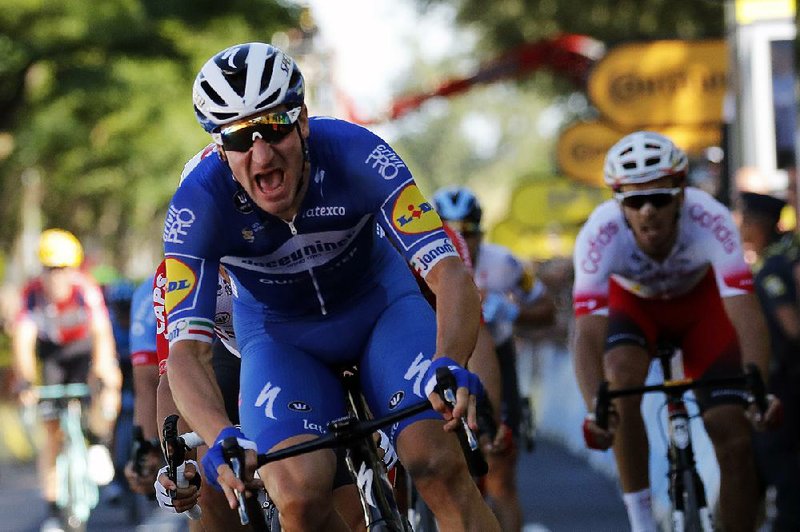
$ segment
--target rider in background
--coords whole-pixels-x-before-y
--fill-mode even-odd
[[[38,254],[43,273],[28,282],[22,291],[20,312],[13,330],[12,347],[17,385],[22,403],[31,405],[36,399],[31,386],[36,383],[46,385],[76,383],[101,384],[103,388],[119,394],[121,379],[116,357],[113,334],[102,292],[96,283],[78,269],[83,259],[83,249],[77,238],[70,232],[59,229],[48,229],[40,235]],[[56,498],[55,460],[60,450],[61,434],[57,412],[52,402],[43,402],[40,411],[44,432],[38,463],[39,478],[43,497],[48,504],[49,516],[42,529],[56,529],[60,528]],[[119,406],[106,391],[105,399],[112,403],[101,410]]]
[[[554,318],[555,307],[543,284],[504,246],[482,242],[483,232],[481,228],[482,210],[477,198],[469,188],[456,186],[439,189],[433,196],[436,209],[445,224],[462,235],[467,244],[474,269],[473,277],[482,297],[482,314],[491,334],[499,361],[502,423],[498,431],[505,436],[505,445],[496,445],[488,456],[489,470],[485,480],[485,490],[504,530],[513,531],[521,530],[522,516],[516,485],[517,441],[520,437],[521,415],[521,400],[516,365],[516,352],[513,333],[515,324],[533,326],[550,324]]]
[[[682,349],[685,376],[693,378],[741,374],[743,363],[754,363],[767,376],[769,353],[767,327],[752,288],[752,276],[743,256],[739,235],[728,209],[701,190],[686,185],[687,155],[661,134],[639,131],[623,138],[608,151],[605,164],[605,183],[614,190],[615,198],[597,207],[578,235],[574,256],[575,371],[588,413],[583,425],[587,446],[598,449],[613,448],[631,526],[635,532],[657,530],[651,506],[648,472],[648,440],[640,409],[641,396],[615,400],[619,423],[608,431],[600,429],[591,415],[600,381],[609,380],[611,389],[643,385],[658,341],[667,339]],[[751,428],[745,413],[744,391],[728,388],[695,392],[707,432],[715,450],[721,473],[720,516],[725,531],[755,531],[760,497],[754,458]],[[773,398],[761,425],[774,422],[779,414],[779,402]]]
[[[766,483],[775,487],[775,513],[770,530],[784,532],[800,530],[800,309],[798,305],[798,281],[800,277],[800,242],[795,232],[781,233],[778,228],[782,211],[786,201],[767,194],[741,192],[737,203],[743,243],[755,253],[757,259],[753,267],[756,291],[765,314],[770,335],[771,355],[768,389],[780,399],[784,406],[784,423],[776,430],[756,434],[757,462]]]
[[[113,482],[107,487],[104,493],[106,500],[113,503],[118,502],[127,490],[124,475],[124,469],[130,450],[133,426],[134,404],[133,376],[132,372],[130,331],[131,325],[131,306],[136,284],[128,279],[117,279],[101,287],[109,313],[116,349],[117,358],[122,378],[120,411],[115,423],[112,449],[115,474]]]
[[[153,482],[163,461],[159,445],[159,421],[156,412],[156,397],[158,382],[158,366],[156,340],[157,330],[156,316],[153,308],[154,278],[150,276],[140,283],[134,291],[131,304],[130,319],[130,355],[134,393],[133,421],[136,437],[141,437],[136,443],[142,456],[129,456],[125,469],[125,475],[132,491],[146,496],[154,493]]]

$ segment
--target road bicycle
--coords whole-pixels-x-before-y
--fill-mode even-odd
[[[329,422],[326,433],[319,438],[266,454],[258,454],[258,467],[276,461],[322,449],[334,449],[341,448],[345,450],[347,467],[358,488],[368,530],[380,532],[410,532],[414,530],[408,520],[399,509],[384,461],[378,453],[378,446],[373,436],[378,430],[425,411],[432,407],[428,399],[374,420],[361,394],[356,369],[349,368],[341,374],[346,395],[348,412],[346,416]],[[280,528],[277,512],[267,493],[263,492],[258,496],[261,503],[260,512],[253,512],[252,498],[246,499],[243,493],[237,493],[240,520],[243,525],[250,524],[253,529],[278,532]],[[485,474],[488,467],[478,446],[477,438],[464,421],[458,433],[470,470],[477,474]],[[241,479],[244,466],[244,451],[232,437],[223,441],[224,454],[234,473]],[[437,375],[440,393],[451,406],[455,403],[455,381],[449,368],[438,368]],[[178,444],[188,448],[202,443],[191,433],[178,437]],[[420,528],[416,531],[436,530]]]
[[[72,384],[39,386],[34,389],[39,403],[46,401],[53,401],[58,412],[60,427],[64,437],[56,462],[57,493],[56,504],[61,509],[63,522],[70,530],[79,531],[85,530],[91,512],[96,506],[99,500],[99,488],[92,478],[89,470],[87,441],[82,429],[82,402],[91,395],[89,386],[82,383],[70,383]]]
[[[673,532],[710,532],[714,530],[712,515],[708,506],[704,484],[697,470],[690,427],[690,416],[687,410],[684,394],[689,390],[727,386],[744,387],[749,396],[749,402],[755,403],[762,414],[767,410],[766,389],[756,364],[748,364],[745,373],[728,377],[673,380],[671,362],[678,348],[668,343],[660,343],[657,349],[657,354],[664,376],[664,383],[611,390],[608,382],[603,382],[598,390],[595,413],[597,425],[606,430],[612,408],[611,402],[614,398],[658,392],[666,394],[668,444],[667,455],[669,466],[668,480],[669,486],[668,493],[672,507],[671,512],[671,523]]]

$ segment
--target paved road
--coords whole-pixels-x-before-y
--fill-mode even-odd
[[[519,466],[519,483],[527,532],[585,532],[626,531],[627,523],[624,510],[615,484],[605,476],[593,470],[583,461],[554,443],[540,441],[533,454],[522,453]],[[36,532],[45,514],[45,508],[38,497],[33,464],[20,465],[0,464],[0,530],[18,532]],[[136,506],[141,516],[138,525],[125,505],[102,504],[93,514],[89,524],[89,532],[178,532],[186,529],[184,521],[152,508],[154,504],[140,498]]]

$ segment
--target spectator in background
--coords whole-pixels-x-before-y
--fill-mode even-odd
[[[796,234],[778,231],[778,223],[785,201],[769,195],[745,192],[740,195],[738,203],[741,219],[741,233],[743,242],[756,254],[757,259],[753,267],[756,292],[766,315],[771,341],[771,359],[768,390],[782,400],[785,410],[784,424],[778,430],[756,434],[757,463],[764,481],[776,489],[776,513],[771,531],[800,531],[800,312],[797,287],[800,276],[800,243]]]
[[[101,413],[118,408],[118,397],[121,380],[117,363],[111,326],[101,290],[89,277],[78,270],[83,260],[83,248],[73,233],[59,229],[47,229],[40,237],[38,253],[43,272],[28,283],[22,291],[21,306],[12,335],[12,350],[18,391],[23,404],[32,404],[36,399],[30,386],[38,381],[45,385],[96,382],[106,390],[98,402]],[[43,446],[39,453],[39,476],[43,496],[49,507],[49,516],[43,525],[42,530],[60,530],[56,501],[55,462],[60,449],[61,433],[55,404],[43,401],[40,412],[44,431]],[[107,426],[94,425],[95,430],[111,427]],[[111,434],[98,434],[107,437]]]

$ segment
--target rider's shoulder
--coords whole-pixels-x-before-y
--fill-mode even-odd
[[[221,174],[227,176],[231,174],[230,169],[223,161],[219,152],[219,148],[216,144],[211,143],[198,152],[185,164],[180,176],[178,187],[193,186],[213,181]],[[229,180],[224,179],[222,180],[216,179],[217,182],[226,182]]]
[[[698,188],[691,186],[686,186],[684,193],[684,203],[685,207],[696,218],[699,213],[706,212],[713,214],[730,214],[730,209],[723,204],[707,192]]]
[[[499,244],[487,242],[481,242],[479,248],[478,255],[482,261],[486,262],[488,260],[499,261],[520,262],[510,249],[505,246]]]
[[[624,216],[621,208],[618,202],[614,199],[609,199],[598,205],[592,212],[584,224],[581,232],[585,234],[591,234],[599,231],[608,226],[613,226],[618,229],[625,226]]]

